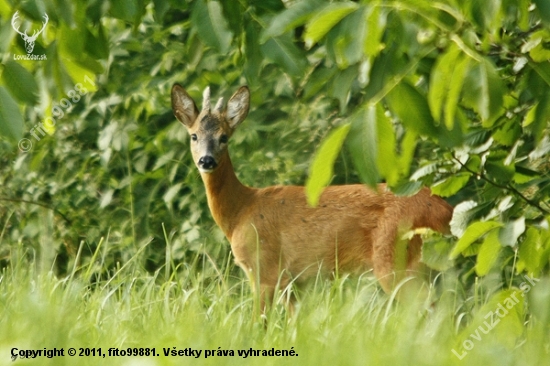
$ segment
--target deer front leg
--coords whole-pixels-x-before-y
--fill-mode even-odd
[[[267,311],[269,306],[273,303],[273,299],[275,291],[275,287],[269,284],[261,283],[261,279],[257,271],[251,267],[243,268],[247,275],[253,297],[253,309],[254,319],[260,319],[262,315],[265,315]]]
[[[260,309],[262,315],[265,315],[270,307],[273,305],[273,301],[275,292],[275,288],[273,286],[265,284],[261,284],[260,286],[259,301],[259,311]]]

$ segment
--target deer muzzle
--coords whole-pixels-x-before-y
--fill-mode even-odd
[[[211,156],[208,155],[201,157],[198,162],[198,167],[201,172],[206,172],[208,173],[215,169],[217,165],[217,164],[216,160]]]

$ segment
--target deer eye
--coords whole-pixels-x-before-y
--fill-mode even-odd
[[[221,136],[219,142],[220,140],[220,143],[224,144],[228,142],[228,139],[227,134],[226,136],[225,134]]]
[[[197,139],[198,139],[196,134],[191,134],[191,140],[193,141],[197,141]]]

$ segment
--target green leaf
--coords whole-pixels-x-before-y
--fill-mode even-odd
[[[224,19],[228,22],[229,28],[236,34],[240,34],[243,30],[244,26],[247,26],[252,20],[250,16],[251,14],[245,10],[247,5],[248,4],[240,2],[236,2],[233,0],[219,0],[222,7]],[[259,37],[259,33],[257,33],[257,37]]]
[[[421,178],[425,177],[434,173],[439,170],[440,164],[437,162],[433,162],[431,163],[430,163],[420,167],[411,175],[410,180],[415,181],[419,180]]]
[[[548,43],[550,40],[550,31],[547,29],[541,29],[541,30],[534,32],[529,36],[529,40],[525,43],[523,47],[521,48],[522,52],[529,52],[529,56],[537,63],[548,61],[550,58],[550,51],[548,48]]]
[[[386,114],[382,104],[373,105],[366,103],[350,118],[351,130],[347,140],[347,146],[360,178],[364,184],[375,187],[382,176],[389,186],[395,187],[404,176],[408,175],[410,164],[416,145],[416,134],[407,132],[403,138],[400,148],[397,147],[395,132],[391,121]],[[397,150],[401,151],[402,155],[397,155]]]
[[[32,74],[17,62],[9,60],[4,65],[2,75],[2,79],[5,85],[13,96],[20,102],[32,105],[36,104],[38,100],[38,86]]]
[[[470,65],[470,59],[466,57],[459,57],[455,66],[452,71],[451,77],[449,83],[449,87],[445,105],[445,117],[444,121],[448,130],[452,130],[454,124],[462,90],[465,75]]]
[[[546,62],[542,63],[529,62],[529,67],[530,65],[539,77],[539,78],[545,82],[547,86],[550,86],[550,63]],[[542,86],[540,83],[536,82],[536,85],[540,87]],[[533,83],[534,79],[535,78],[531,78],[530,82]]]
[[[100,208],[104,208],[110,204],[112,200],[114,192],[114,189],[109,189],[104,193],[102,194],[100,202]]]
[[[317,97],[322,90],[326,88],[328,83],[330,86],[331,80],[339,71],[336,67],[329,68],[323,67],[317,67],[308,80],[304,90],[303,98],[308,99],[313,97]]]
[[[540,262],[542,253],[541,238],[540,231],[533,227],[529,227],[526,232],[525,237],[518,247],[517,273],[520,273],[525,270],[534,275],[534,276],[538,276],[540,269]]]
[[[162,21],[164,16],[169,9],[170,9],[170,5],[169,0],[153,0],[154,7],[155,11],[155,19],[158,23]]]
[[[515,183],[522,184],[530,182],[540,178],[540,173],[536,171],[520,166],[516,166],[516,171],[514,175],[513,180]]]
[[[422,183],[418,181],[414,182],[408,181],[402,181],[393,188],[392,191],[396,196],[403,196],[408,197],[413,195],[419,192],[423,187]]]
[[[370,69],[369,80],[363,91],[365,100],[370,100],[374,98],[378,101],[379,96],[386,92],[385,89],[389,84],[393,84],[396,76],[406,73],[410,66],[407,61],[399,51],[397,46],[393,45],[382,52],[375,58]]]
[[[519,219],[506,223],[499,231],[499,239],[503,246],[508,246],[512,247],[515,246],[518,239],[520,235],[522,235],[525,231],[525,217],[520,217]]]
[[[153,165],[152,171],[154,171],[164,166],[170,162],[173,158],[175,154],[175,151],[169,151],[165,154],[164,154],[157,159],[154,166]],[[114,128],[107,128],[103,131],[106,131],[105,136],[103,136],[103,140],[100,140],[99,143],[105,145],[103,146],[108,146],[114,134],[117,127],[118,126],[114,126]],[[100,134],[100,138],[102,137]]]
[[[376,57],[380,52],[382,48],[381,41],[385,29],[386,23],[386,13],[382,12],[382,7],[378,6],[373,6],[369,8],[366,17],[366,32],[364,40],[364,52],[366,56]]]
[[[95,76],[93,72],[66,58],[63,62],[67,72],[75,84],[81,84],[84,88],[80,90],[86,90],[86,92],[93,92],[97,91],[97,85],[95,81]]]
[[[458,237],[462,237],[464,234],[475,214],[475,209],[478,203],[472,200],[468,201],[464,201],[455,206],[453,212],[453,216],[450,223],[451,232],[454,236]]]
[[[487,158],[484,167],[488,177],[497,182],[502,183],[508,183],[513,177],[515,173],[515,167],[514,163],[506,164],[507,152],[503,151],[492,151]]]
[[[512,119],[507,119],[502,125],[498,127],[496,131],[493,134],[493,138],[499,143],[505,146],[511,146],[520,138],[522,131],[520,124],[516,120]]]
[[[433,137],[437,137],[437,132],[426,98],[414,87],[404,81],[395,86],[390,93],[386,97],[390,110],[402,121],[406,128],[410,129],[421,135]]]
[[[469,257],[474,257],[478,255],[482,243],[476,242],[471,245],[462,252],[462,256],[466,258]]]
[[[99,74],[103,73],[104,69],[101,63],[96,60],[89,55],[90,46],[87,45],[87,41],[90,41],[90,36],[85,30],[79,29],[72,29],[65,25],[61,25],[59,33],[58,43],[59,47],[58,50],[61,62],[76,83],[75,74],[81,73],[81,70],[86,70],[88,73]]]
[[[17,104],[6,90],[6,89],[0,86],[0,135],[1,135],[13,141],[17,141],[22,137],[23,119]]]
[[[224,54],[228,53],[232,41],[233,35],[229,28],[228,24],[223,15],[221,4],[217,1],[196,0],[192,12],[191,19],[192,23],[198,34],[204,42],[207,45],[214,48],[221,53]]]
[[[285,72],[294,77],[299,77],[304,74],[306,65],[306,60],[305,56],[297,46],[293,43],[292,38],[287,35],[271,38],[261,46],[262,53],[272,62],[282,67]]]
[[[548,122],[550,118],[550,91],[547,89],[541,96],[539,102],[534,109],[534,117],[533,121],[530,125],[530,129],[537,143],[541,141],[541,140],[544,135],[544,131],[547,126]]]
[[[481,158],[477,155],[470,155],[465,165],[466,168],[470,171],[477,173],[479,173],[481,166]]]
[[[74,21],[73,16],[73,9],[70,0],[54,0],[54,2],[56,9],[57,16],[61,19],[67,24],[74,24],[73,21]],[[77,11],[81,9],[75,9]]]
[[[358,4],[351,2],[345,2],[343,3],[335,3],[327,5],[316,14],[313,17],[307,24],[304,36],[304,40],[307,48],[309,49],[312,47],[321,39],[338,23],[346,16],[358,8]]]
[[[495,68],[491,62],[484,59],[479,66],[480,67],[481,98],[479,101],[479,112],[484,122],[484,127],[491,127],[494,121],[501,113],[504,99],[503,99],[505,87]]]
[[[494,265],[502,248],[502,246],[499,240],[499,233],[497,230],[493,230],[486,236],[483,242],[477,257],[476,268],[475,266],[476,273],[480,276],[485,276]]]
[[[340,69],[344,69],[351,65],[355,64],[361,60],[363,56],[363,46],[366,29],[365,14],[365,8],[360,8],[346,16],[343,20],[328,33],[326,41],[327,53],[336,63]]]
[[[475,222],[468,226],[468,227],[453,249],[450,255],[451,260],[455,258],[466,249],[474,242],[486,234],[491,231],[502,226],[502,224],[494,221],[487,221],[485,222]]]
[[[244,71],[249,85],[256,85],[260,83],[259,76],[263,60],[258,40],[259,28],[255,22],[249,21],[246,26],[245,43],[245,51],[246,61],[244,67]]]
[[[430,77],[430,87],[428,93],[428,101],[431,112],[435,120],[441,121],[443,116],[445,102],[448,93],[448,89],[451,87],[450,82],[454,68],[456,65],[457,60],[461,54],[461,51],[458,47],[451,45],[445,54],[442,55],[437,61]],[[460,89],[462,85],[462,82],[460,82]]]
[[[533,0],[534,4],[535,3],[542,20],[548,25],[550,25],[550,2],[546,0]]]
[[[443,197],[447,197],[451,196],[455,194],[466,185],[470,178],[471,174],[466,172],[462,172],[451,176],[443,180],[436,183],[431,187],[432,193]]]
[[[544,62],[550,60],[550,50],[546,49],[544,44],[541,43],[534,48],[529,52],[529,54],[533,60],[533,61],[538,62]]]
[[[95,59],[108,59],[110,51],[109,46],[109,41],[105,33],[105,28],[100,24],[98,24],[97,35],[93,34],[87,28],[85,31],[85,49],[87,53]]]
[[[473,108],[480,116],[484,127],[488,128],[492,126],[496,119],[503,111],[503,99],[505,87],[494,66],[490,61],[483,59],[468,68],[464,82],[463,90],[468,90],[463,95],[466,106]]]
[[[179,191],[181,190],[182,184],[183,183],[177,183],[169,188],[163,196],[163,199],[167,206],[169,207]]]
[[[487,1],[474,1],[470,2],[471,6],[471,15],[474,21],[478,25],[482,28],[489,30],[493,30],[496,22],[501,20],[499,16],[498,18],[501,2],[502,1],[491,0]]]
[[[144,9],[140,9],[141,2],[137,0],[129,0],[125,1],[116,1],[110,2],[111,7],[110,12],[113,17],[124,20],[131,23],[139,24],[140,20],[140,16],[143,10]]]
[[[400,175],[405,177],[409,175],[410,168],[415,154],[416,147],[418,143],[418,136],[416,132],[412,130],[406,130],[401,142],[400,147],[401,154],[397,156],[397,161],[399,169]],[[389,175],[385,177],[389,180]]]
[[[340,151],[346,137],[350,129],[350,124],[346,124],[335,129],[322,143],[315,157],[311,166],[310,174],[307,180],[305,188],[308,204],[315,207],[318,203],[323,190],[331,181],[333,173],[333,166],[337,156]]]
[[[426,264],[429,268],[434,269],[438,271],[444,271],[452,267],[454,263],[449,258],[451,247],[447,241],[442,239],[437,240],[424,240],[422,247],[421,256],[421,261]]]
[[[547,305],[550,304],[550,279],[546,277],[536,280],[532,277],[530,282],[524,275],[525,280],[520,288],[526,293],[528,294],[529,304],[529,308],[537,320],[537,323],[546,326],[541,329],[547,329],[550,324],[550,307]],[[534,286],[531,282],[535,283]]]
[[[319,0],[307,0],[296,2],[286,10],[275,15],[268,26],[263,33],[260,40],[261,43],[264,43],[270,38],[279,36],[295,28],[304,24],[318,9],[322,2]]]
[[[357,65],[338,72],[334,76],[332,82],[328,91],[330,96],[338,99],[340,107],[340,110],[343,114],[346,110],[350,95],[350,91],[353,83],[357,77]]]
[[[377,167],[378,154],[377,131],[378,119],[383,118],[387,118],[384,114],[383,108],[379,105],[367,105],[360,108],[350,119],[351,130],[347,140],[347,147],[349,150],[356,169],[362,182],[374,188],[379,181],[379,175]]]

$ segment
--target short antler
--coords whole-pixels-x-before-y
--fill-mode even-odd
[[[210,113],[210,108],[211,110],[210,103],[210,87],[206,87],[203,93],[203,99],[202,110],[207,112]]]
[[[221,112],[223,111],[223,107],[224,107],[223,103],[224,101],[223,97],[221,97],[216,104],[215,109],[216,111]]]

